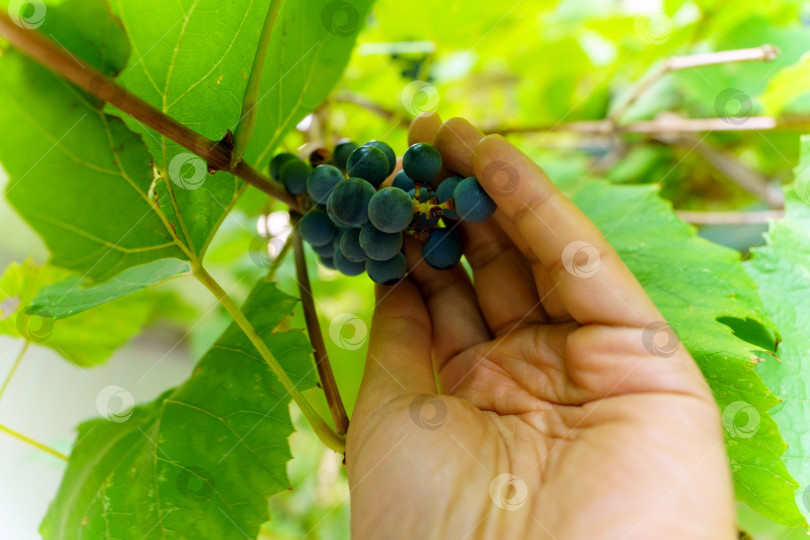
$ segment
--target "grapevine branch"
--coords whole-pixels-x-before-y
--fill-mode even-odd
[[[697,225],[735,225],[766,224],[772,221],[778,220],[784,217],[784,210],[742,211],[693,211],[679,210],[675,212],[685,222]]]
[[[696,67],[750,61],[770,61],[776,58],[780,51],[775,47],[767,44],[757,48],[741,49],[696,54],[684,56],[675,56],[666,59],[646,77],[637,83],[624,102],[608,115],[608,120],[613,123],[618,123],[630,107],[656,82],[669,73],[677,71]]]
[[[5,12],[0,9],[0,34],[25,55],[91,94],[115,107],[206,160],[210,172],[227,171],[271,196],[285,203],[294,211],[301,210],[297,200],[281,186],[241,159],[233,159],[234,137],[229,131],[221,141],[214,141],[185,126],[119,85],[111,78],[63,50],[52,41],[38,32],[15,25]],[[250,322],[235,303],[221,287],[201,266],[197,265],[194,274],[214,295],[246,335],[290,395],[297,403],[319,437],[329,448],[342,453],[345,448],[345,439],[326,424],[295,386]],[[62,455],[22,435],[0,426],[5,431],[58,457]],[[265,26],[268,33],[272,30],[275,16],[272,5]],[[244,126],[240,134],[241,146],[246,144],[252,130]],[[246,98],[250,100],[251,88],[259,82],[251,82],[248,86]],[[256,107],[249,106],[248,117]],[[260,41],[270,39],[264,35]],[[252,80],[258,81],[258,73]]]
[[[518,126],[496,126],[482,130],[487,134],[498,134],[503,135],[545,133],[549,132],[572,133],[595,136],[607,136],[637,134],[650,134],[695,133],[711,131],[757,131],[802,132],[810,131],[810,115],[794,115],[781,117],[757,116],[730,119],[718,117],[712,118],[685,118],[674,115],[668,115],[659,119],[630,122],[622,125],[617,125],[607,119]],[[385,119],[393,118],[394,112],[377,103],[344,94],[334,101],[341,103],[350,103],[366,109]]]
[[[409,127],[410,123],[406,117],[399,115],[394,111],[387,108],[383,105],[372,100],[363,95],[349,92],[344,92],[335,96],[334,102],[339,103],[347,103],[356,105],[371,112],[384,119],[390,121],[396,119],[400,126],[405,128]]]
[[[20,27],[11,20],[5,10],[0,10],[0,34],[25,55],[93,95],[115,107],[207,161],[210,172],[223,171],[231,173],[271,196],[287,204],[294,209],[298,209],[298,203],[282,186],[243,161],[232,164],[233,144],[232,135],[228,134],[220,141],[214,141],[185,126],[130,92],[113,80],[77,57],[71,55],[38,31]]]
[[[296,267],[297,279],[301,295],[302,306],[311,343],[314,350],[315,361],[319,376],[334,424],[339,435],[346,435],[349,421],[333,374],[313,299],[302,238],[297,226],[293,230],[294,254]]]
[[[715,131],[760,131],[805,132],[810,130],[810,115],[797,115],[777,118],[769,116],[754,116],[730,120],[726,118],[684,118],[670,115],[657,119],[632,122],[621,125],[616,125],[608,120],[581,121],[548,125],[505,126],[484,130],[489,134],[526,134],[552,132],[566,132],[592,135],[655,134],[688,133]]]
[[[784,208],[784,195],[778,184],[772,185],[756,171],[731,155],[718,149],[704,141],[689,141],[690,146],[718,171],[727,177],[744,190],[758,198],[774,209]]]

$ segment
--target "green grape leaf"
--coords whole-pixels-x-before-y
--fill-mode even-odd
[[[175,259],[163,259],[128,269],[109,280],[96,285],[88,284],[78,277],[72,277],[45,287],[39,292],[28,310],[29,314],[37,315],[44,314],[57,320],[77,314],[94,307],[162,282],[190,271],[190,266],[188,262]]]
[[[754,283],[742,267],[738,253],[697,237],[692,227],[679,220],[668,203],[658,197],[654,186],[615,186],[595,181],[577,192],[572,199],[595,222],[646,290],[697,362],[708,382],[723,414],[727,445],[737,498],[772,520],[795,527],[805,522],[792,497],[796,484],[782,461],[785,444],[769,411],[779,401],[763,382],[756,370],[757,354],[768,354],[765,350],[734,335],[731,328],[717,319],[730,318],[767,327],[773,327],[765,313]]]
[[[270,0],[181,0],[177,2],[111,0],[113,9],[123,22],[131,41],[133,54],[128,67],[118,79],[124,86],[175,119],[215,141],[223,138],[229,130],[234,131],[238,122],[247,81]],[[259,95],[257,125],[247,159],[257,166],[263,166],[282,137],[307,113],[324,100],[346,65],[354,43],[354,37],[372,1],[366,0],[354,4],[330,2],[346,6],[356,24],[350,29],[342,27],[337,31],[350,34],[338,37],[328,31],[323,14],[329,0],[285,2],[272,34]],[[132,120],[127,120],[130,128],[143,134],[163,181],[158,184],[161,206],[172,221],[177,221],[194,253],[204,252],[218,226],[244,189],[244,183],[225,173],[208,174],[206,164],[175,143]]]
[[[760,98],[768,114],[777,115],[787,112],[808,112],[808,86],[810,86],[810,56],[803,56],[799,62],[781,69],[769,80],[767,88]],[[800,98],[806,98],[801,103],[801,110],[795,110],[799,104]]]
[[[246,154],[250,162],[263,167],[272,157],[271,153],[278,145],[286,133],[325,99],[344,71],[355,43],[355,38],[372,6],[374,0],[354,0],[350,2],[330,0],[312,0],[304,2],[285,1],[280,16],[280,21],[270,42],[267,56],[269,60],[263,68],[256,131]]]
[[[261,524],[269,519],[267,498],[290,487],[285,464],[291,457],[287,439],[293,430],[288,409],[290,397],[236,324],[229,327],[197,365],[190,379],[180,386],[163,394],[155,401],[129,412],[115,409],[121,401],[110,402],[108,417],[81,423],[63,482],[40,528],[44,539],[155,538],[256,538]],[[301,391],[316,386],[310,345],[303,331],[273,332],[280,322],[292,312],[297,300],[278,290],[275,285],[261,280],[246,300],[243,311]],[[124,389],[114,388],[119,398]],[[102,408],[108,395],[100,399]]]
[[[796,172],[795,190],[786,190],[786,214],[784,219],[771,224],[767,239],[767,246],[754,249],[752,259],[743,265],[758,285],[767,313],[779,327],[781,338],[775,357],[768,358],[757,367],[763,379],[782,400],[772,414],[789,446],[783,458],[789,471],[803,487],[796,495],[805,516],[810,516],[810,463],[807,458],[810,447],[810,434],[807,429],[808,405],[807,397],[810,368],[806,360],[810,345],[810,226],[810,195],[806,180],[810,174],[810,137],[803,138],[803,159]]]
[[[174,243],[167,227],[154,211],[148,195],[153,176],[150,157],[140,139],[117,118],[104,114],[96,101],[70,84],[16,52],[8,51],[0,59],[0,125],[14,137],[0,145],[0,159],[10,178],[6,193],[8,200],[45,241],[52,254],[52,263],[76,271],[92,280],[105,280],[127,268],[161,258],[184,256]],[[100,1],[72,0],[50,6],[39,30],[68,48],[72,54],[111,74],[122,68],[126,60],[127,47],[120,28]]]
[[[110,357],[115,350],[140,332],[144,326],[156,316],[152,296],[136,294],[114,300],[103,305],[66,319],[40,308],[35,316],[26,312],[36,294],[49,285],[66,280],[76,281],[67,270],[49,266],[38,266],[30,261],[21,264],[10,264],[0,278],[0,334],[24,338],[33,343],[51,348],[76,365],[87,367],[100,364]]]

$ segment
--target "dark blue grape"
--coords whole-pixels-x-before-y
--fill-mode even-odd
[[[388,145],[381,141],[373,140],[364,144],[363,146],[368,146],[375,147],[381,150],[385,155],[387,159],[389,166],[388,172],[386,176],[390,175],[396,167],[396,155],[392,148]]]
[[[294,159],[298,159],[296,155],[287,152],[283,152],[276,155],[271,161],[269,167],[270,177],[277,181],[280,181],[280,171],[281,167],[289,161]]]
[[[361,246],[370,259],[381,260],[388,260],[401,250],[403,241],[403,237],[401,232],[393,233],[387,233],[379,230],[370,223],[366,223],[360,230],[359,241]]]
[[[343,255],[340,249],[336,249],[333,253],[333,259],[336,269],[346,276],[355,276],[363,273],[365,269],[365,264],[362,262],[359,263],[350,261]]]
[[[338,168],[345,171],[347,168],[347,162],[350,155],[353,151],[359,147],[356,143],[349,141],[345,141],[336,145],[333,155],[333,161]]]
[[[347,228],[351,228],[352,226],[344,222],[337,217],[334,213],[332,209],[328,198],[326,206],[326,210],[327,214],[335,225],[341,229]]]
[[[453,195],[456,213],[464,220],[475,223],[484,221],[492,216],[496,208],[496,204],[484,190],[475,177],[468,177],[457,184]]]
[[[386,187],[374,194],[369,203],[368,210],[370,222],[379,230],[388,233],[395,233],[404,230],[411,223],[414,213],[413,201],[407,193],[400,189],[392,187]]]
[[[392,186],[403,190],[407,192],[415,188],[414,180],[407,176],[404,171],[399,171],[395,176],[392,182]]]
[[[303,239],[314,246],[318,246],[327,245],[331,243],[337,231],[337,228],[326,213],[318,209],[310,211],[302,217],[298,224],[299,230]]]
[[[438,186],[436,193],[438,202],[443,203],[453,198],[455,187],[464,179],[458,176],[453,176],[445,179]],[[452,219],[459,219],[459,215],[453,210],[442,210],[442,215]]]
[[[345,178],[343,174],[338,168],[329,165],[319,165],[311,172],[307,181],[307,190],[315,202],[321,204],[325,204],[329,195],[336,185]]]
[[[289,193],[296,195],[306,192],[307,180],[312,170],[310,165],[298,159],[287,161],[281,168],[279,173],[280,177],[280,181]]]
[[[332,259],[333,255],[334,248],[331,242],[321,246],[312,246],[314,251],[319,257],[324,258]]]
[[[360,244],[359,239],[361,229],[354,228],[348,230],[342,235],[339,249],[346,259],[352,262],[363,262],[369,258]]]
[[[340,227],[334,237],[332,243],[332,248],[334,249],[338,247],[343,234],[345,234],[348,230],[352,230],[351,229],[350,227]]]
[[[385,179],[388,175],[388,160],[383,151],[378,148],[371,146],[363,146],[353,151],[349,157],[348,162],[348,172],[349,176],[363,179],[375,187],[379,186]]]
[[[416,182],[421,182],[426,183],[434,179],[440,170],[442,163],[442,159],[440,153],[432,145],[425,143],[417,143],[408,148],[403,157],[402,162],[403,171]]]
[[[335,270],[336,270],[336,267],[334,261],[332,257],[319,256],[320,263],[324,266],[330,269]]]
[[[368,203],[376,192],[373,186],[363,179],[357,178],[348,178],[343,180],[334,188],[327,201],[327,210],[331,210],[332,214],[342,223],[335,223],[340,226],[357,226],[362,225],[368,221]]]
[[[371,279],[377,283],[385,285],[393,285],[402,279],[405,275],[407,270],[406,259],[402,253],[397,253],[392,259],[381,261],[370,259],[366,262],[366,271]]]
[[[424,259],[431,267],[439,269],[448,269],[458,263],[462,255],[463,249],[463,245],[460,235],[453,229],[442,228],[431,231],[429,239],[422,247],[422,254]]]

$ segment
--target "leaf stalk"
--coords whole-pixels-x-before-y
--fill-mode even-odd
[[[242,103],[242,108],[239,122],[234,133],[234,147],[231,159],[231,167],[241,161],[255,128],[257,116],[257,108],[262,71],[264,66],[271,35],[279,14],[280,8],[283,0],[271,0],[267,15],[262,30]]]
[[[298,405],[309,422],[315,432],[324,444],[334,451],[341,453],[345,452],[345,438],[334,431],[315,410],[290,378],[259,334],[236,303],[211,275],[202,266],[196,265],[193,272],[196,278],[213,294],[254,346],[262,358],[292,398]]]

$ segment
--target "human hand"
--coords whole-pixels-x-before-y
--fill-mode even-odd
[[[499,207],[494,217],[483,224],[460,223],[474,282],[460,266],[442,272],[425,265],[415,241],[406,246],[410,275],[394,287],[379,287],[365,373],[348,434],[346,461],[351,493],[353,538],[463,539],[482,538],[614,539],[730,539],[736,537],[732,487],[718,408],[693,359],[682,346],[662,354],[649,344],[651,325],[664,318],[597,228],[550,181],[536,164],[499,136],[484,136],[462,118],[442,123],[436,115],[418,117],[410,129],[409,143],[430,142],[440,151],[448,169],[463,176],[475,175]],[[588,252],[587,269],[575,255],[578,245]]]

